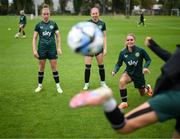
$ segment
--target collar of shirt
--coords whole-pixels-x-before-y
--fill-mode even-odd
[[[127,47],[126,48],[127,53],[133,53],[135,51],[136,47],[135,44],[132,48],[132,52],[129,51]]]

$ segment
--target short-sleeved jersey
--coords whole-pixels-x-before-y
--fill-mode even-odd
[[[101,21],[103,20],[98,20],[98,22],[95,22],[91,19],[89,20],[88,21],[93,23],[97,25],[99,29],[103,32],[104,31],[106,31],[106,26],[105,22]]]
[[[126,65],[126,69],[125,70],[130,76],[137,77],[142,76],[143,72],[142,74],[142,68],[144,67],[146,68],[150,65],[151,61],[150,57],[149,56],[144,49],[140,48],[136,46],[135,47],[134,45],[132,53],[131,51],[130,53],[127,48],[125,48],[120,52],[118,60],[115,66],[114,70],[115,74],[119,70],[123,63],[123,61]],[[144,58],[146,62],[145,63],[143,67],[143,61],[143,60]]]
[[[53,50],[56,46],[55,36],[55,32],[58,31],[58,27],[56,23],[50,20],[51,21],[49,21],[46,23],[42,21],[37,24],[34,30],[34,31],[38,32],[39,36],[38,49],[39,47],[41,48],[52,49],[53,47]]]
[[[25,25],[26,23],[26,16],[24,15],[20,15],[19,25],[20,24],[21,24]]]

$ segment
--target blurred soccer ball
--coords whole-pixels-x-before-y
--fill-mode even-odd
[[[69,46],[73,51],[77,53],[81,53],[83,55],[91,55],[101,52],[103,48],[103,34],[101,30],[100,30],[96,24],[89,22],[82,22],[75,24],[70,30],[68,34],[67,41]]]
[[[17,38],[19,38],[20,34],[21,33],[16,33],[14,37]]]

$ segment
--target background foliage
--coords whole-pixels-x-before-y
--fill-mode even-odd
[[[118,14],[125,14],[126,4],[126,0],[74,0],[74,4],[75,14],[77,14],[88,15],[89,13],[90,8],[94,6],[98,6],[103,14],[117,13]],[[29,14],[34,13],[34,5],[33,0],[13,0],[13,4],[9,5],[8,2],[8,0],[0,0],[0,15],[15,14],[19,14],[19,11],[24,9],[25,11],[25,13]],[[161,4],[163,5],[163,9],[162,14],[170,15],[171,11],[172,8],[176,8],[180,9],[180,1],[178,0],[159,0],[158,2],[155,0],[130,0],[130,10],[132,10],[135,5],[140,5],[141,8],[150,9],[152,9],[153,4]],[[70,14],[65,10],[65,6],[67,2],[67,0],[59,0],[59,2],[60,6],[58,11],[54,11],[55,14]],[[52,0],[44,0],[44,4],[45,3],[49,4],[53,12],[53,4]],[[43,5],[39,5],[39,10],[42,6]]]

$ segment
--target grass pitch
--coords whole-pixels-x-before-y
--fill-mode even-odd
[[[18,23],[19,17],[11,16],[0,17],[0,33],[1,31],[0,40],[0,112],[0,138],[136,138],[171,138],[175,123],[174,119],[163,124],[156,124],[128,135],[120,135],[113,131],[104,116],[101,107],[95,107],[78,109],[74,110],[69,107],[69,101],[71,97],[81,90],[83,86],[84,64],[84,60],[82,56],[73,53],[68,47],[66,41],[68,30],[77,22],[89,19],[87,16],[55,16],[51,18],[56,21],[60,29],[62,40],[62,45],[63,55],[58,58],[58,68],[60,76],[61,85],[64,91],[62,95],[56,93],[56,88],[48,60],[47,62],[45,72],[45,76],[43,84],[43,91],[40,93],[34,93],[34,90],[37,86],[37,81],[38,61],[33,57],[32,50],[32,37],[35,24],[40,21],[40,17],[34,20],[28,19],[26,29],[26,39],[15,39],[14,36],[18,29]],[[113,89],[115,98],[119,101],[118,80],[125,67],[122,67],[115,77],[110,76],[117,59],[120,51],[124,46],[124,40],[126,35],[131,32],[135,34],[137,38],[137,44],[147,50],[152,59],[152,62],[150,68],[152,74],[146,75],[147,82],[154,86],[155,81],[160,73],[160,68],[163,64],[163,61],[158,58],[157,56],[144,46],[144,40],[146,36],[151,36],[162,46],[172,52],[176,49],[175,45],[179,43],[180,27],[180,17],[156,16],[146,16],[146,27],[137,27],[137,22],[140,17],[131,17],[127,19],[123,16],[103,16],[102,19],[106,22],[107,30],[107,40],[108,52],[105,58],[106,80],[107,84]],[[134,88],[132,83],[128,87],[128,92],[129,108],[125,112],[130,110],[148,99],[148,97],[141,97],[138,92]],[[92,69],[90,83],[90,90],[99,87],[99,77],[97,64],[94,58]]]

